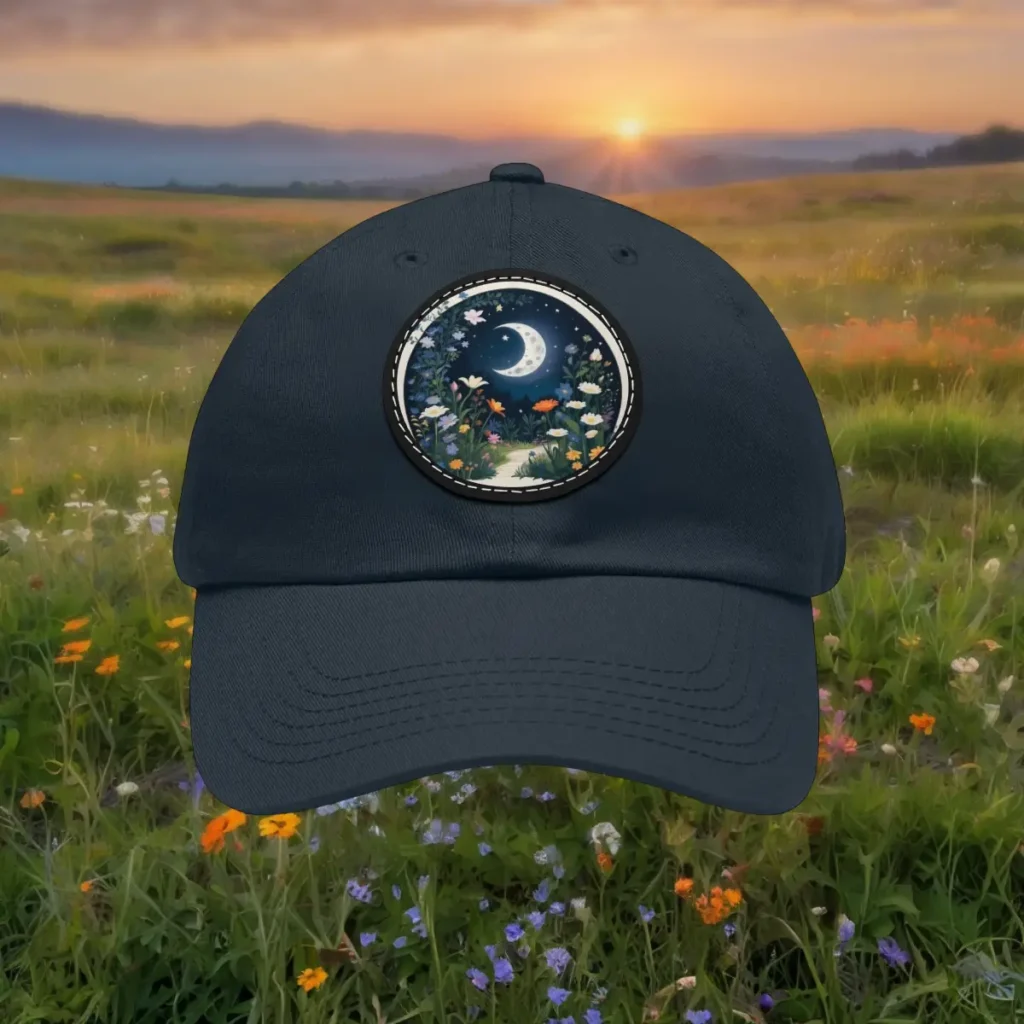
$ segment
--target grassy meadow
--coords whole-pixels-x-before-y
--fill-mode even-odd
[[[171,557],[174,512],[192,420],[218,358],[251,304],[308,254],[385,204],[192,197],[0,181],[0,1019],[6,1024],[258,1024],[437,1024],[817,1022],[887,1024],[1024,1021],[1024,409],[1024,164],[984,168],[797,179],[623,199],[712,245],[757,287],[786,329],[820,397],[845,492],[849,537],[847,571],[834,592],[816,601],[822,717],[819,781],[800,809],[772,819],[727,812],[633,783],[548,767],[510,766],[440,776],[336,806],[254,821],[216,803],[191,765],[187,698],[192,593],[175,578]]]

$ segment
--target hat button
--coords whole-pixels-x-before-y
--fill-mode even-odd
[[[500,164],[492,169],[490,173],[490,180],[529,183],[543,183],[545,179],[541,170],[533,164],[513,162]]]

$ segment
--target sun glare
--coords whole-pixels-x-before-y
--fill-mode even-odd
[[[620,122],[617,127],[617,133],[621,139],[632,140],[639,138],[643,131],[643,126],[638,120],[632,119],[628,119]]]

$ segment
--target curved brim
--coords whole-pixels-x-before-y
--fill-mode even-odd
[[[189,712],[196,764],[208,789],[224,804],[253,815],[306,810],[448,770],[514,763],[570,767],[649,784],[735,810],[769,815],[790,810],[806,797],[816,772],[819,716],[813,626],[809,600],[710,581],[648,577],[601,576],[523,580],[440,580],[324,586],[243,587],[203,590],[196,597]]]

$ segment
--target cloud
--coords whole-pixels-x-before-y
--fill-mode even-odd
[[[885,20],[943,16],[967,21],[994,22],[1018,10],[1017,0],[2,0],[0,7],[0,52],[18,55],[41,55],[67,49],[115,50],[127,46],[227,46],[258,42],[330,38],[345,39],[367,34],[404,36],[425,30],[492,25],[508,28],[528,28],[558,19],[612,16],[645,18],[737,12],[858,17]]]

